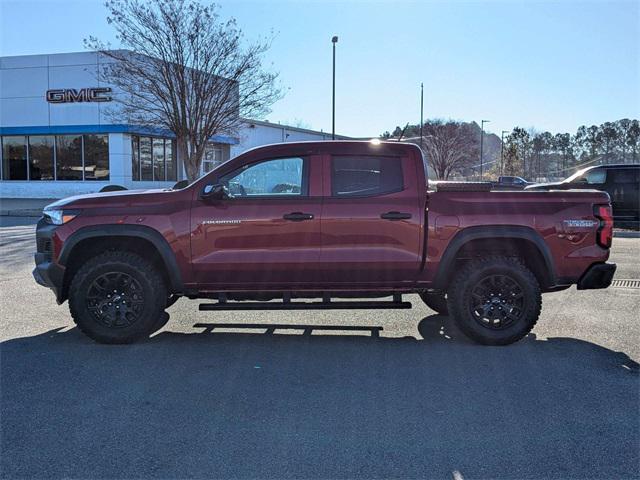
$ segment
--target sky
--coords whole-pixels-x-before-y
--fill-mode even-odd
[[[222,18],[235,17],[248,40],[274,36],[264,63],[277,73],[286,93],[266,118],[271,122],[296,123],[318,130],[331,131],[331,107],[332,35],[338,35],[336,70],[336,133],[360,137],[373,137],[407,123],[420,122],[420,83],[424,83],[424,117],[470,121],[491,120],[484,128],[497,134],[517,126],[555,132],[575,132],[578,126],[640,116],[640,0],[609,1],[511,1],[332,1],[220,0]],[[102,2],[91,0],[0,0],[0,56],[83,51],[83,39],[93,35],[117,46]]]

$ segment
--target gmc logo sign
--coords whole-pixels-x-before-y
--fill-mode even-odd
[[[79,90],[71,89],[58,89],[48,90],[46,93],[46,98],[49,103],[64,103],[87,102],[107,102],[112,100],[112,97],[107,94],[111,93],[111,88],[84,88]]]

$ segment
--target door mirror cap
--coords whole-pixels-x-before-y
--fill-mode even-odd
[[[228,189],[225,185],[221,184],[206,184],[200,196],[201,199],[207,201],[214,201],[227,199],[232,197]]]

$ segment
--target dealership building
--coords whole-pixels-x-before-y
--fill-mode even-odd
[[[120,185],[129,189],[169,187],[186,177],[183,165],[177,158],[172,134],[161,134],[144,126],[115,122],[111,107],[117,102],[118,93],[114,87],[100,80],[100,65],[109,59],[97,52],[0,57],[0,139],[1,143],[0,198],[60,198],[75,194],[95,192],[108,185]],[[202,163],[202,173],[206,173],[220,163],[253,147],[279,142],[332,139],[328,133],[243,118],[237,136],[212,136]]]

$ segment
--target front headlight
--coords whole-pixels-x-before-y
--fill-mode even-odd
[[[78,215],[78,211],[63,210],[47,209],[43,209],[43,216],[46,222],[51,224],[58,225],[62,225],[70,221]]]

